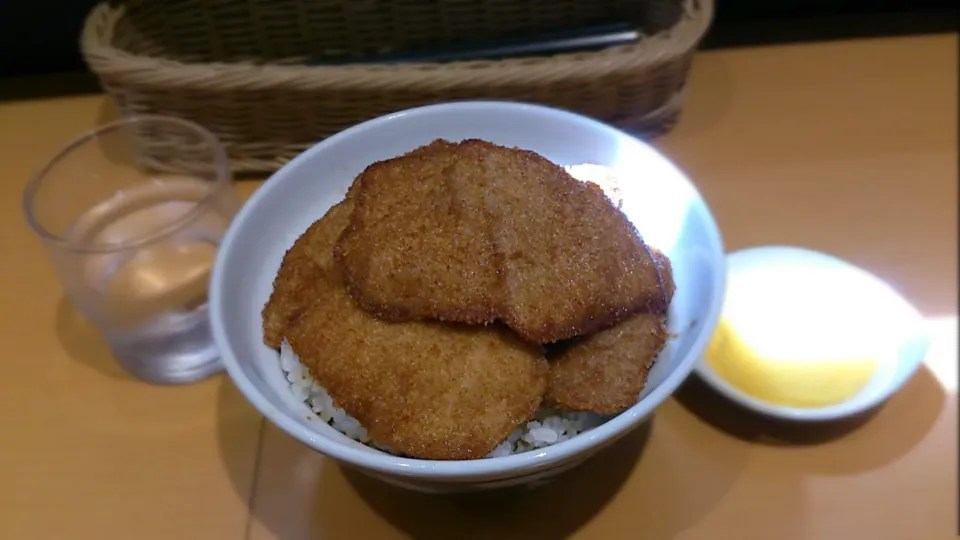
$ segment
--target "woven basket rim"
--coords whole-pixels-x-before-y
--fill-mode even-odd
[[[89,67],[100,77],[122,77],[126,84],[140,84],[154,88],[174,88],[181,90],[225,91],[238,90],[264,90],[282,86],[305,90],[335,90],[346,91],[368,88],[374,84],[385,90],[449,89],[465,86],[465,76],[469,75],[469,85],[496,85],[534,78],[544,83],[567,80],[572,70],[580,77],[598,77],[667,63],[690,53],[710,27],[714,14],[713,0],[685,0],[686,15],[672,28],[647,37],[634,44],[609,48],[599,52],[562,54],[546,57],[508,59],[496,61],[484,60],[443,63],[415,63],[391,65],[362,64],[330,66],[319,66],[214,62],[194,63],[133,54],[114,47],[111,42],[115,27],[125,14],[124,6],[112,7],[106,2],[98,3],[85,20],[80,40],[82,54]]]

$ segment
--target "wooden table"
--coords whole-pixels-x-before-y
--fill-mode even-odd
[[[766,243],[797,244],[831,252],[866,267],[893,283],[922,310],[940,336],[922,370],[879,413],[862,423],[801,431],[767,423],[734,410],[693,382],[661,408],[649,427],[545,489],[442,499],[401,492],[342,471],[263,421],[223,376],[189,387],[159,388],[137,383],[116,367],[99,338],[68,308],[44,251],[23,222],[19,192],[29,175],[67,139],[113,115],[103,96],[0,103],[0,250],[0,340],[8,347],[0,387],[0,539],[366,539],[419,538],[744,539],[948,539],[957,530],[957,35],[714,51],[696,57],[685,114],[677,129],[657,143],[694,177],[714,210],[730,250]]]

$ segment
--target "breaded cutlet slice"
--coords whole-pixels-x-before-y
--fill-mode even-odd
[[[558,346],[559,352],[551,355],[547,391],[544,397],[544,405],[566,411],[586,411],[604,414],[616,414],[636,404],[648,378],[649,372],[667,342],[666,314],[664,309],[652,312],[640,312],[609,328]],[[668,290],[668,301],[672,299],[675,286],[669,260],[663,253],[654,252]]]
[[[531,341],[548,343],[590,333],[614,323],[642,308],[663,306],[663,294],[653,259],[633,225],[596,186],[576,180],[562,168],[533,152],[501,147],[481,140],[468,140],[460,144],[459,153],[464,157],[454,163],[449,174],[461,191],[467,186],[481,186],[483,207],[491,223],[490,230],[504,285],[499,315],[512,329]]]
[[[453,143],[442,139],[438,139],[428,144],[420,146],[404,155],[407,156],[424,156],[443,151],[448,150],[454,147]],[[363,173],[356,177],[347,191],[346,198],[350,199],[354,198],[359,190],[359,187]]]
[[[285,253],[273,283],[273,290],[262,311],[262,320],[265,345],[278,350],[290,324],[310,305],[313,292],[322,283],[323,275],[319,267],[311,262],[308,253],[307,239],[319,230],[319,221],[312,225]]]
[[[468,327],[435,322],[392,323],[379,320],[356,305],[341,281],[336,266],[331,263],[334,241],[347,224],[352,203],[349,199],[333,209],[307,232],[308,257],[294,259],[299,264],[314,264],[322,277],[311,292],[310,304],[286,331],[286,338],[317,382],[327,390],[336,404],[364,425],[373,440],[410,457],[441,460],[470,459],[485,457],[517,427],[532,417],[546,388],[547,365],[540,348],[523,342],[501,325]]]
[[[456,145],[440,140],[400,157],[373,164],[358,176],[352,195],[357,205],[336,249],[347,287],[361,306],[382,319],[396,321],[432,319],[476,324],[494,322],[499,288],[493,249],[482,214],[477,211],[475,201],[466,200],[450,189],[445,170],[459,158]]]
[[[302,259],[309,254],[319,261],[324,268],[331,268],[333,253],[327,247],[335,243],[341,230],[327,228],[319,231],[313,230],[320,225],[318,220],[286,252],[273,284],[273,290],[269,299],[262,311],[265,344],[272,348],[279,349],[286,328],[309,305],[312,291],[317,286],[316,281],[320,276],[319,269],[314,265],[302,264]],[[451,148],[451,143],[439,140],[433,143],[417,148],[410,155],[425,155]],[[348,219],[353,206],[340,203],[329,210],[334,220]],[[359,185],[359,176],[348,189],[347,198],[351,199],[355,195]],[[312,249],[308,243],[308,239],[323,246],[322,250]]]
[[[662,310],[666,310],[673,298],[676,290],[676,284],[671,260],[661,251],[655,248],[651,248],[651,253],[656,264],[662,281],[665,295],[665,304]]]
[[[655,267],[645,245],[628,219],[596,188],[572,178],[566,171],[533,152],[510,149],[476,139],[446,144],[442,150],[380,162],[363,172],[356,196],[357,207],[337,247],[337,256],[351,293],[365,309],[382,318],[397,321],[433,319],[482,324],[499,318],[529,342],[547,343],[589,333],[617,321],[647,306],[662,304],[663,295]]]

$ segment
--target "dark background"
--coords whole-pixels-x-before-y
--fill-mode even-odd
[[[901,35],[957,30],[955,2],[938,0],[717,0],[715,23],[701,48],[711,48],[844,38]],[[0,0],[0,97],[31,97],[38,93],[64,94],[97,91],[96,81],[87,72],[79,54],[77,42],[83,19],[97,0]],[[22,83],[38,80],[47,82],[40,85]]]

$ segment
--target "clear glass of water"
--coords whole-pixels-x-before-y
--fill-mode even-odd
[[[29,181],[22,200],[28,224],[43,241],[65,291],[79,312],[93,323],[106,340],[119,363],[138,379],[157,384],[181,384],[200,380],[222,369],[210,332],[207,305],[207,286],[219,242],[239,205],[224,149],[213,134],[193,122],[158,116],[138,116],[103,125],[68,144]]]

